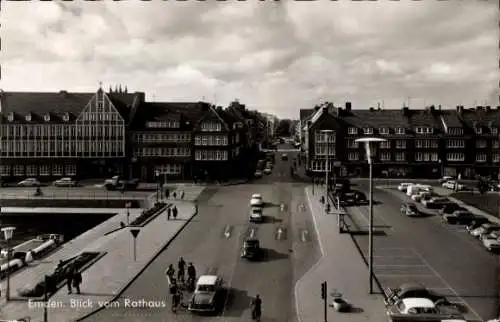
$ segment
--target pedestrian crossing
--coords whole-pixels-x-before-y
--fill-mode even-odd
[[[238,234],[235,230],[235,226],[230,225],[226,225],[221,228],[220,238],[231,240],[242,238],[259,238],[257,239],[271,238],[278,242],[282,242],[292,240],[302,243],[311,243],[314,241],[313,232],[306,228],[296,228],[290,229],[289,227],[281,226],[277,226],[272,229],[262,229],[259,224],[251,224],[244,231]]]

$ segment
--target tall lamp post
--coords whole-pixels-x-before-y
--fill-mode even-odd
[[[330,148],[329,140],[329,136],[335,131],[331,130],[324,130],[320,131],[324,134],[325,146],[325,196],[325,200],[328,205],[329,198],[328,200],[329,182],[329,155],[330,151],[329,146]]]
[[[160,172],[159,170],[155,170],[155,178],[157,183],[156,192],[156,201],[158,204],[159,200],[160,186]]]
[[[6,293],[6,300],[9,301],[10,299],[10,255],[11,251],[10,249],[9,242],[13,235],[13,233],[16,228],[11,226],[12,227],[5,227],[0,230],[3,232],[4,238],[6,240],[7,254],[7,265],[8,267],[7,272]]]
[[[378,145],[382,142],[386,141],[385,139],[373,137],[368,137],[354,140],[357,142],[364,143],[365,147],[365,150],[369,166],[369,255],[368,253],[369,261],[369,294],[373,294],[373,160],[376,154]]]

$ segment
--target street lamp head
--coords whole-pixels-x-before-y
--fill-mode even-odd
[[[159,177],[160,173],[157,169],[155,172],[155,176],[158,177]]]
[[[9,227],[5,227],[1,229],[4,235],[4,239],[7,240],[8,240],[12,239],[14,230],[17,228],[11,226]]]
[[[355,142],[362,143],[364,143],[365,147],[365,149],[369,165],[370,164],[372,164],[373,160],[373,156],[375,156],[377,151],[378,145],[382,142],[386,142],[387,140],[383,138],[375,137],[363,137],[365,138],[360,138],[355,140]]]

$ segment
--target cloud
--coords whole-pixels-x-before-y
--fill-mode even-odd
[[[387,108],[399,108],[409,95],[416,106],[433,103],[451,107],[460,103],[465,105],[484,100],[493,105],[498,105],[498,42],[497,9],[492,1],[322,2],[199,2],[155,2],[121,1],[117,2],[5,2],[2,10],[2,78],[0,85],[4,90],[34,90],[57,91],[61,89],[95,91],[100,80],[106,84],[127,84],[129,90],[145,91],[150,99],[154,94],[155,100],[198,100],[204,97],[224,105],[236,97],[250,107],[292,118],[298,117],[298,109],[311,107],[319,101],[329,100],[339,104],[352,100],[354,108],[366,108],[383,99]]]

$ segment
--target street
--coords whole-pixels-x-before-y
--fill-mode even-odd
[[[138,278],[120,297],[122,304],[126,299],[137,300],[167,300],[167,307],[146,309],[117,307],[104,309],[84,321],[239,321],[250,317],[250,301],[259,293],[263,300],[263,321],[294,321],[294,307],[293,290],[295,282],[320,258],[317,241],[310,215],[307,208],[302,184],[294,184],[289,175],[289,161],[282,161],[278,153],[272,174],[257,180],[252,184],[212,188],[208,188],[205,200],[199,201],[199,214],[171,244]],[[183,311],[173,314],[170,310],[170,297],[164,272],[170,263],[175,265],[181,256],[188,262],[193,262],[197,270],[198,276],[204,274],[219,274],[224,280],[227,291],[223,311],[216,317],[202,317]],[[241,247],[244,238],[252,235],[256,236],[265,250],[265,258],[258,262],[249,262],[240,258]],[[265,222],[261,224],[250,224],[248,220],[249,200],[253,192],[262,194],[265,204],[264,210]],[[286,206],[283,212],[279,209],[282,203]]]
[[[374,199],[377,203],[374,207],[374,226],[383,230],[385,234],[375,234],[374,239],[374,272],[379,282],[385,287],[396,287],[405,282],[415,281],[424,283],[428,287],[448,297],[451,301],[461,303],[469,311],[466,316],[472,320],[486,320],[498,314],[498,257],[485,251],[478,242],[471,237],[459,226],[443,224],[438,216],[433,216],[421,218],[409,218],[401,215],[399,208],[404,199],[403,193],[399,198],[398,192],[393,193],[374,189]],[[368,235],[355,235],[354,237],[366,259],[368,251]],[[368,226],[368,206],[350,208],[355,216],[362,219]],[[367,192],[367,185],[361,184],[354,188]]]

